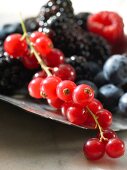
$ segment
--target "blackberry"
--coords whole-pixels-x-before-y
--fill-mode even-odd
[[[50,18],[54,16],[59,16],[59,14],[63,14],[61,15],[65,14],[67,17],[71,17],[75,14],[73,14],[73,9],[72,4],[70,0],[49,0],[46,4],[42,6],[38,16],[39,25],[42,27],[48,26],[47,25],[48,23]]]
[[[21,60],[14,59],[9,57],[5,52],[0,54],[0,92],[1,94],[5,94],[9,95],[14,93],[15,91],[16,90],[24,86],[25,83],[29,81],[32,76],[31,74],[32,74],[31,72],[24,68],[24,67],[20,61]]]
[[[101,65],[105,62],[105,61],[110,55],[110,47],[104,38],[101,37],[92,33],[86,32],[80,27],[76,23],[74,18],[68,18],[64,15],[60,15],[62,16],[51,18],[50,19],[50,23],[49,28],[55,33],[52,39],[55,47],[63,51],[66,57],[69,57],[73,55],[84,56],[87,60],[92,61],[94,61]]]
[[[75,16],[76,21],[79,26],[83,29],[87,31],[87,19],[90,14],[91,16],[91,13],[87,12],[82,12],[80,13],[79,13],[76,15]]]
[[[24,23],[26,27],[27,32],[32,32],[38,30],[39,26],[38,22],[37,21],[36,17],[29,17],[31,18],[26,18],[24,21]]]
[[[97,63],[90,61],[89,62],[87,61],[86,60],[84,57],[80,56],[71,56],[71,57],[66,59],[66,61],[67,63],[72,65],[75,69],[77,77],[76,81],[83,80],[88,80],[92,81],[93,79],[100,70],[100,68]]]

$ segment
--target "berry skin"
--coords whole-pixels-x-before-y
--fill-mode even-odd
[[[106,129],[110,127],[112,123],[112,116],[111,112],[107,111],[109,110],[103,109],[99,111],[96,113],[97,118],[98,116],[98,121],[100,125],[103,129]]]
[[[119,99],[123,94],[124,93],[123,90],[116,86],[112,84],[108,84],[103,86],[99,89],[99,95],[98,95],[101,102],[103,103],[104,107],[109,108],[107,109],[112,110],[116,107],[117,107]]]
[[[61,107],[61,112],[64,117],[66,117],[67,111],[68,108],[76,104],[72,103],[74,102],[72,101],[68,102],[65,102]]]
[[[106,147],[106,152],[109,157],[114,158],[118,158],[124,155],[125,149],[125,145],[123,141],[118,138],[112,138],[114,139],[110,139],[107,144]]]
[[[105,63],[103,67],[103,70],[105,78],[114,84],[118,85],[123,84],[126,82],[127,82],[127,57],[125,55],[121,55],[117,54],[118,55],[112,55]]]
[[[63,52],[58,49],[53,48],[53,49],[50,50],[50,51],[44,58],[46,61],[47,66],[52,67],[56,67],[60,65],[60,64],[64,64],[64,54],[62,53]]]
[[[39,77],[44,79],[45,78],[48,76],[46,75],[45,71],[41,70],[43,71],[40,71],[34,74],[33,79],[35,79]]]
[[[59,77],[63,80],[69,80],[74,81],[76,78],[76,74],[74,69],[71,65],[67,64],[62,64],[60,65],[58,66],[60,67],[56,67],[54,68],[52,73],[54,73],[52,74]]]
[[[64,102],[58,98],[54,99],[48,99],[47,101],[49,105],[57,109],[60,109],[61,107]]]
[[[39,64],[35,56],[33,55],[35,54],[28,54],[30,53],[26,54],[26,55],[22,57],[22,62],[24,66],[28,69],[35,69],[39,68]]]
[[[95,77],[93,81],[94,81],[94,83],[98,86],[96,87],[100,87],[104,85],[109,84],[109,82],[105,77],[103,71],[102,71],[98,73]]]
[[[48,76],[48,77],[44,79],[44,80],[41,84],[40,90],[42,95],[43,97],[43,94],[46,98],[50,99],[54,99],[57,98],[56,89],[57,85],[61,82],[61,79],[59,77],[55,76]]]
[[[110,43],[115,44],[115,43],[123,38],[124,31],[123,30],[124,27],[123,20],[117,13],[113,12],[105,11],[100,12],[95,14],[91,14],[88,18],[87,22],[88,30],[95,33],[100,35],[107,39]]]
[[[58,85],[56,90],[57,94],[57,95],[61,100],[65,101],[65,102],[73,100],[72,99],[72,94],[75,88],[76,88],[76,84],[73,82],[69,80],[63,80],[65,81],[61,81]]]
[[[108,142],[109,139],[116,138],[117,136],[117,135],[114,131],[110,129],[105,129],[107,130],[103,130],[103,136],[108,139],[108,140],[103,140],[103,141],[106,145]],[[100,132],[98,135],[97,133],[97,138],[100,139],[101,135],[100,137]]]
[[[42,97],[40,93],[40,86],[43,80],[42,78],[35,78],[37,79],[33,79],[29,84],[28,87],[29,95],[34,98],[39,99],[43,98]]]
[[[86,119],[86,115],[84,115],[84,111],[82,107],[78,105],[74,105],[70,107],[67,109],[67,111],[66,115],[68,120],[72,123],[78,125],[83,125]]]
[[[27,50],[28,49],[27,44],[25,39],[22,40],[22,35],[20,34],[13,34],[11,35],[10,35],[5,39],[4,44],[4,49],[9,55],[14,57],[15,58],[21,57],[25,55]]]
[[[94,97],[94,93],[93,89],[89,86],[85,84],[81,84],[83,85],[78,85],[74,90],[73,95],[73,99],[74,103],[76,103],[80,105],[85,106],[89,104],[93,99]]]
[[[38,38],[44,37],[45,38],[46,37],[47,39],[47,35],[45,33],[36,31],[34,32],[30,35],[30,41],[33,43],[35,43]]]
[[[105,146],[103,142],[99,141],[100,140],[96,138],[92,138],[90,139],[84,144],[83,149],[84,155],[88,158],[86,159],[93,160],[97,160],[103,157],[105,153]]]
[[[42,57],[47,55],[50,51],[52,49],[53,45],[52,41],[47,37],[41,37],[39,38],[38,38],[34,44],[35,48],[36,49],[39,54],[40,52],[40,54]]]
[[[123,94],[125,95],[122,95],[119,101],[118,107],[120,112],[121,113],[125,116],[127,116],[127,93]]]

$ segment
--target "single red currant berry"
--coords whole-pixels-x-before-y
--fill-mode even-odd
[[[42,83],[40,88],[42,96],[43,95],[47,97],[45,98],[53,99],[57,98],[56,89],[57,85],[61,82],[61,79],[59,77],[55,76],[50,76],[46,77]]]
[[[24,66],[28,69],[35,69],[39,68],[39,64],[35,56],[33,55],[35,54],[31,54],[30,53],[26,54],[26,55],[22,57],[22,62]]]
[[[114,139],[110,139],[107,144],[106,147],[106,152],[109,157],[114,158],[118,158],[122,156],[123,154],[124,156],[125,149],[125,145],[123,141],[121,139],[117,138],[112,138]]]
[[[58,85],[56,90],[57,94],[58,97],[62,100],[68,102],[66,101],[71,101],[72,99],[72,94],[75,88],[76,88],[76,84],[73,82],[69,80],[63,80],[65,81],[61,81]]]
[[[84,123],[86,119],[86,117],[85,117],[83,108],[78,105],[76,106],[77,105],[73,106],[72,106],[67,109],[67,115],[66,113],[67,117],[67,118],[71,123],[82,126]]]
[[[47,77],[46,72],[42,70],[34,74],[33,79],[35,79],[39,77],[44,79],[45,78]]]
[[[112,123],[112,116],[111,112],[107,111],[109,110],[103,109],[99,111],[98,111],[96,115],[97,115],[98,119],[98,121],[100,125],[103,129],[106,129],[110,127]]]
[[[42,37],[46,38],[44,37],[48,37],[47,36],[45,33],[37,31],[33,32],[30,36],[30,41],[34,43],[35,43],[38,38]]]
[[[64,63],[65,61],[63,52],[58,49],[51,49],[50,52],[43,58],[46,60],[46,64],[50,67],[55,67],[59,66],[59,65]]]
[[[38,99],[42,98],[41,94],[40,93],[40,84],[42,83],[43,79],[41,78],[37,78],[32,80],[31,80],[28,86],[28,90],[31,97]]]
[[[117,136],[117,135],[114,131],[110,129],[105,129],[107,130],[103,130],[103,136],[108,139],[108,140],[103,140],[103,141],[106,145],[108,142],[109,139],[116,138]],[[100,140],[101,135],[100,137],[100,133],[98,133],[97,135],[97,139],[98,137]]]
[[[54,99],[48,99],[47,101],[49,105],[57,109],[60,109],[61,107],[64,102],[58,98]]]
[[[94,90],[89,86],[85,84],[81,84],[83,85],[78,85],[74,90],[73,95],[73,99],[74,103],[81,104],[79,105],[86,106],[87,105],[93,100],[94,96]]]
[[[63,103],[62,107],[61,105],[61,112],[64,117],[66,117],[67,111],[68,108],[74,105],[73,101],[68,102]]]
[[[99,100],[95,99],[93,99],[87,106],[95,115],[97,111],[98,113],[98,111],[103,109],[103,106]]]
[[[47,55],[53,47],[53,44],[51,40],[47,37],[41,37],[37,39],[34,45],[36,50],[39,52],[42,57]]]
[[[84,145],[83,148],[84,155],[88,158],[86,159],[93,160],[97,160],[103,157],[105,153],[105,147],[104,143],[99,140],[100,139],[94,138],[89,139]]]
[[[24,56],[26,54],[27,50],[28,49],[27,44],[25,39],[22,39],[22,35],[20,34],[12,34],[10,35],[5,39],[4,44],[4,49],[9,55],[14,57],[15,58]]]
[[[52,74],[59,77],[63,80],[69,80],[74,81],[76,78],[76,73],[74,68],[69,64],[60,64],[59,66],[54,68],[52,73],[54,73]]]

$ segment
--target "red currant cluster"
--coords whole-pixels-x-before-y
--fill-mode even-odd
[[[23,62],[26,67],[31,69],[36,68],[40,65],[43,70],[35,74],[32,81],[28,84],[28,89],[30,96],[38,99],[42,98],[46,98],[49,105],[57,109],[61,109],[62,115],[72,123],[81,126],[86,126],[90,128],[99,128],[99,133],[96,138],[93,138],[87,141],[83,148],[84,153],[88,159],[95,160],[99,159],[103,156],[105,152],[112,158],[117,158],[123,155],[125,149],[124,142],[119,139],[116,135],[115,132],[109,129],[112,123],[112,114],[108,110],[104,109],[102,105],[98,100],[94,98],[94,92],[92,88],[86,84],[82,84],[77,86],[74,82],[75,76],[75,72],[73,68],[69,65],[64,64],[64,57],[63,53],[59,50],[53,48],[53,43],[44,33],[40,32],[34,32],[29,36],[26,31],[24,23],[22,21],[22,27],[25,35],[15,34],[11,35],[7,37],[4,43],[4,48],[6,52],[16,58],[20,56]]]

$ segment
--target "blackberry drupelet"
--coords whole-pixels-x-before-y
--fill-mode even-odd
[[[26,69],[24,67],[20,61],[21,60],[10,58],[11,57],[6,54],[8,53],[5,53],[5,52],[0,54],[0,92],[1,94],[5,94],[9,95],[14,93],[15,91],[16,90],[24,86],[27,81],[28,83],[31,78],[33,76],[31,75],[32,73]]]
[[[83,29],[87,31],[87,19],[90,14],[91,16],[91,13],[87,12],[82,12],[80,13],[79,13],[76,15],[75,16],[76,21],[79,26]]]
[[[46,25],[47,27],[50,18],[55,16],[59,16],[59,14],[66,15],[67,17],[71,17],[75,14],[73,14],[73,9],[72,4],[70,0],[50,0],[43,6],[42,6],[38,16],[38,21],[40,26],[44,28]]]
[[[105,61],[110,55],[110,47],[104,38],[101,37],[92,33],[86,32],[76,23],[74,18],[67,18],[66,15],[60,15],[62,16],[50,18],[50,25],[47,26],[55,33],[52,39],[55,47],[63,51],[66,57],[69,57],[73,55],[82,56],[84,56],[87,60],[91,61],[95,61],[102,66]]]
[[[76,81],[83,80],[88,80],[92,81],[93,79],[100,70],[100,68],[98,64],[94,62],[90,61],[86,61],[86,59],[84,57],[80,56],[71,56],[70,58],[66,58],[66,62],[74,67],[76,72],[77,77]]]

